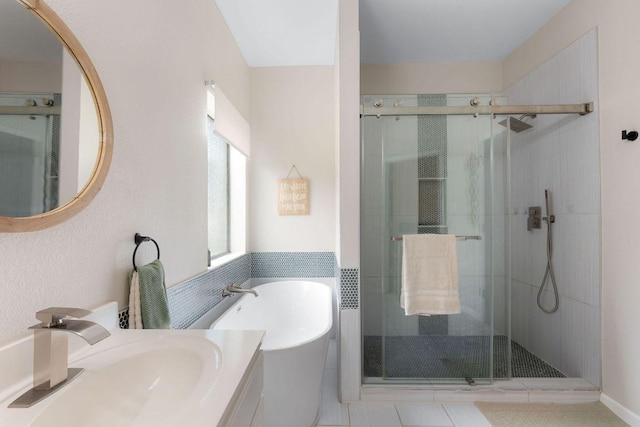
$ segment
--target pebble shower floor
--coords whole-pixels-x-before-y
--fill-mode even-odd
[[[488,378],[489,336],[451,336],[420,335],[416,336],[401,336],[387,337],[384,344],[386,366],[383,373],[382,348],[382,336],[365,336],[363,345],[364,357],[364,376],[371,378],[379,377],[394,378]],[[512,377],[532,378],[541,377],[564,377],[566,376],[528,351],[513,340],[511,344],[512,360]],[[508,378],[507,336],[494,336],[494,378]]]

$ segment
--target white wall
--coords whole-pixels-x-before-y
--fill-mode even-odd
[[[338,220],[338,243],[335,251],[339,269],[360,269],[360,142],[359,99],[360,85],[359,44],[360,38],[358,21],[359,5],[357,0],[339,0],[338,20],[337,65],[339,103],[338,130],[339,148],[337,156],[338,184],[337,188]],[[360,309],[349,308],[340,310],[339,363],[339,395],[342,401],[360,400],[361,369],[361,356]]]
[[[251,136],[249,225],[250,252],[272,251],[335,251],[335,130],[334,71],[332,66],[305,66],[301,67],[275,67],[255,68],[251,69]],[[310,195],[310,215],[278,215],[277,202],[278,193],[277,181],[286,177],[294,164],[302,176],[309,179]],[[294,169],[290,178],[299,177]]]
[[[166,282],[169,287],[206,270],[206,180],[207,166],[205,125],[206,99],[204,80],[214,79],[245,117],[249,119],[249,69],[212,0],[193,0],[185,2],[70,0],[50,0],[50,4],[75,33],[91,57],[104,85],[113,117],[115,138],[113,161],[104,186],[92,203],[74,218],[53,228],[31,233],[0,234],[0,324],[0,343],[25,333],[27,327],[33,324],[36,310],[50,306],[94,307],[110,300],[117,300],[122,308],[127,302],[134,232],[150,235],[159,242],[166,271]],[[146,262],[154,256],[155,248],[150,246],[139,250],[138,262]]]
[[[59,171],[59,198],[61,207],[73,199],[89,180],[91,176],[84,176],[82,187],[78,188],[79,182],[79,169],[80,165],[79,158],[80,150],[81,112],[83,107],[82,100],[82,90],[81,85],[84,81],[81,71],[73,57],[64,50],[62,66],[62,95],[60,137],[61,144],[60,148]],[[97,128],[89,141],[82,141],[83,145],[90,142],[94,144],[97,152],[99,145],[99,135]],[[97,115],[92,102],[94,122],[97,122]],[[92,170],[95,165],[97,157],[96,152],[91,165]]]
[[[640,41],[636,18],[640,13],[640,3],[635,0],[619,0],[615,2],[603,2],[599,0],[574,0],[543,28],[505,60],[504,75],[505,85],[511,84],[596,26],[598,30],[599,104],[596,110],[600,125],[602,246],[602,392],[634,412],[640,415],[640,365],[637,360],[640,349],[640,311],[637,306],[640,299],[640,270],[637,263],[640,258],[637,242],[640,238],[640,228],[635,226],[640,210],[640,182],[637,165],[640,161],[640,145],[621,141],[620,133],[622,129],[636,130],[640,125],[637,109],[637,100],[640,95],[640,85],[637,71],[640,66],[640,59],[637,54]]]

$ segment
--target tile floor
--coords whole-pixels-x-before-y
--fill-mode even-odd
[[[369,390],[365,400],[357,403],[339,403],[337,396],[338,385],[337,368],[337,356],[335,340],[330,340],[329,349],[325,369],[320,417],[317,427],[401,427],[405,426],[418,427],[491,427],[490,423],[473,403],[470,393],[473,389],[460,391],[440,390],[436,389],[430,392],[434,394],[432,402],[417,402],[415,393],[410,391],[398,400],[389,402],[385,392],[374,388]],[[498,401],[545,402],[556,402],[570,403],[599,401],[599,393],[592,385],[581,379],[529,378],[506,381],[482,391],[482,400],[492,400],[488,394],[495,393]],[[425,397],[423,390],[419,396]],[[396,398],[403,395],[396,393]]]
[[[453,403],[449,404],[404,402],[389,403],[385,402],[379,402],[339,403],[337,396],[338,383],[337,374],[337,362],[335,340],[330,340],[329,351],[324,375],[322,405],[320,412],[320,417],[317,427],[341,426],[352,427],[400,427],[405,426],[436,427],[491,427],[491,425],[482,414],[478,408],[471,403]]]

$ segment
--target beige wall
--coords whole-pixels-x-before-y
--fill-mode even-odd
[[[412,63],[398,64],[362,64],[361,69],[361,94],[393,95],[398,94],[435,93],[485,93],[500,92],[502,88],[502,63],[498,61],[488,62],[434,63],[416,64]]]
[[[104,85],[113,116],[115,140],[113,162],[102,190],[87,208],[69,221],[49,229],[32,233],[0,234],[0,343],[27,332],[26,328],[34,323],[36,310],[51,306],[94,307],[110,300],[117,300],[121,308],[127,303],[128,283],[135,232],[150,235],[159,242],[166,271],[166,285],[171,286],[206,270],[207,233],[206,229],[207,177],[205,120],[206,108],[205,80],[214,79],[244,116],[249,119],[249,69],[212,0],[170,2],[114,0],[110,1],[50,0],[50,4],[66,22],[89,53]],[[138,250],[138,262],[146,262],[154,256],[155,247],[149,247]]]
[[[621,141],[621,129],[637,130],[640,126],[637,103],[640,98],[640,60],[639,56],[640,34],[637,30],[637,18],[640,14],[640,3],[636,0],[617,0],[613,2],[598,0],[573,0],[563,11],[504,61],[504,82],[508,86],[588,31],[597,26],[599,38],[599,102],[596,108],[600,121],[602,212],[602,363],[603,393],[637,414],[640,414],[640,308],[640,252],[638,248],[640,229],[637,224],[640,213],[640,175],[638,171],[640,160],[640,145]]]
[[[62,68],[60,62],[39,62],[17,61],[0,61],[0,91],[13,92],[61,92],[62,84]]]
[[[335,135],[334,66],[305,66],[301,67],[275,67],[255,68],[251,69],[251,136],[249,224],[250,252],[272,251],[324,251],[333,252],[335,248]],[[310,215],[280,216],[277,209],[277,181],[286,177],[293,164],[303,177],[310,179]],[[298,175],[293,170],[291,178]]]

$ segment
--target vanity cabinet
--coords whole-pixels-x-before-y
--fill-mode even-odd
[[[236,390],[219,426],[230,427],[263,427],[263,380],[264,376],[263,359],[263,350],[257,350],[251,363]]]

